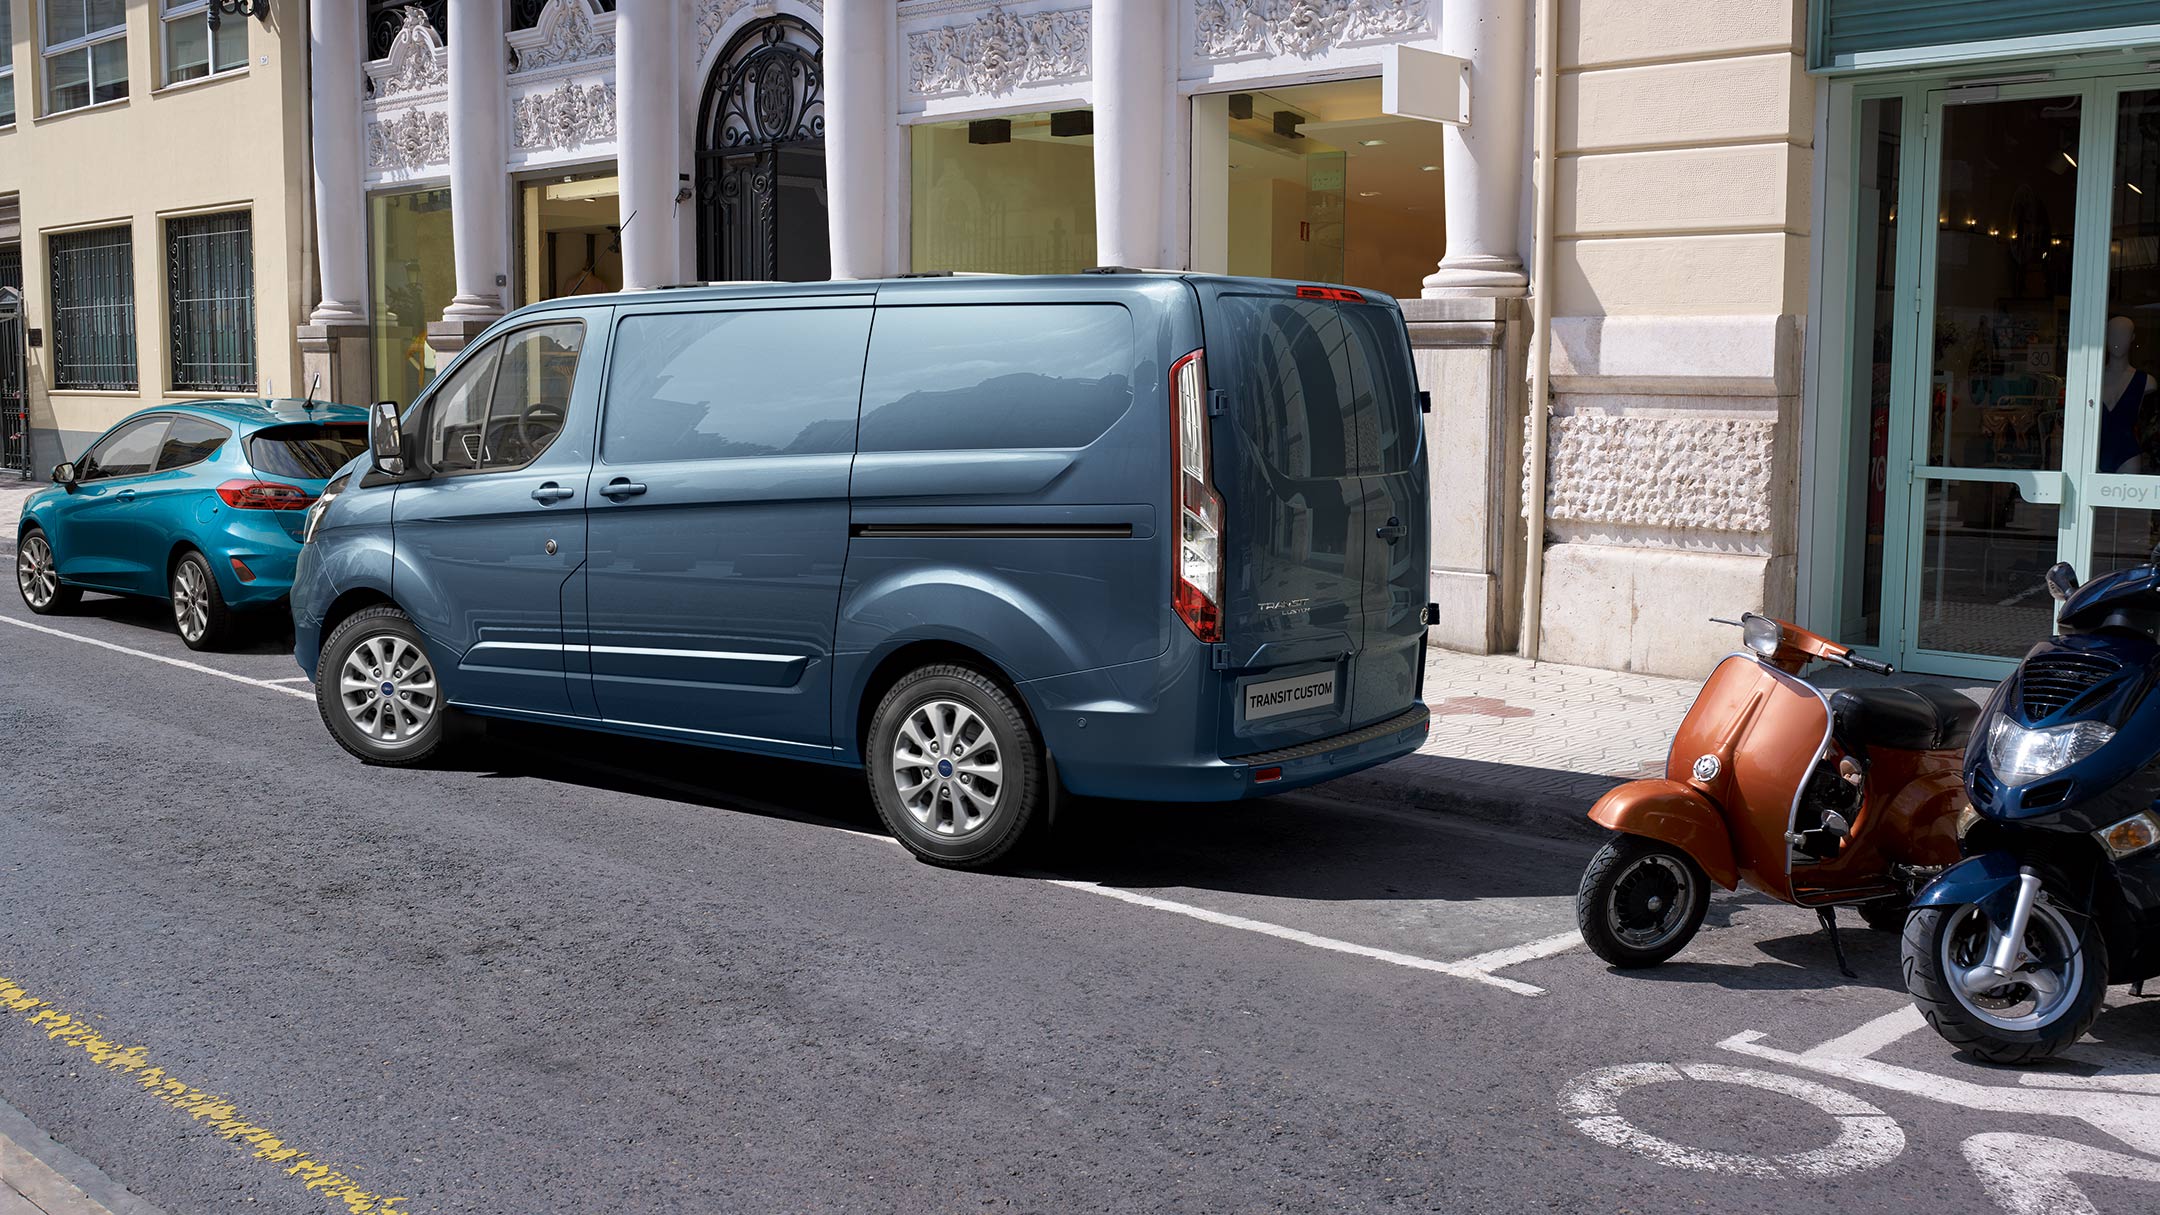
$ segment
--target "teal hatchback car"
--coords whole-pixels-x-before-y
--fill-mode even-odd
[[[363,408],[295,400],[226,400],[167,404],[130,415],[97,439],[79,459],[56,467],[53,486],[29,498],[17,528],[17,579],[23,600],[38,615],[68,610],[88,590],[169,600],[180,637],[191,649],[213,649],[228,637],[241,610],[282,605],[289,594],[307,512],[332,475],[367,449],[366,412]]]

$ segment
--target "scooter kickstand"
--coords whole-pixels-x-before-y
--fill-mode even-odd
[[[1844,977],[1858,979],[1857,975],[1848,965],[1837,926],[1834,907],[1818,908],[1818,916],[1823,929],[1828,933],[1838,968]]]

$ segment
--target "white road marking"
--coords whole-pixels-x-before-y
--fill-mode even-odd
[[[1453,964],[1464,968],[1488,973],[1514,965],[1550,956],[1583,944],[1579,931],[1570,931],[1540,940],[1495,950],[1465,959]]]
[[[1837,1176],[1879,1166],[1898,1157],[1907,1145],[1902,1130],[1887,1112],[1850,1095],[1814,1082],[1763,1071],[1712,1064],[1673,1065],[1651,1062],[1604,1067],[1578,1077],[1561,1093],[1560,1108],[1586,1136],[1612,1146],[1632,1150],[1662,1164],[1699,1171],[1764,1178]],[[1835,1117],[1841,1128],[1832,1143],[1806,1151],[1767,1156],[1688,1147],[1644,1132],[1619,1113],[1619,1098],[1626,1091],[1643,1086],[1686,1080],[1742,1085],[1784,1094],[1812,1105]]]
[[[1829,1057],[1844,1058],[1867,1058],[1926,1025],[1926,1021],[1916,1005],[1907,1004],[1895,1012],[1881,1016],[1845,1034],[1803,1052],[1803,1058],[1818,1059]]]
[[[1,615],[1,623],[137,657],[251,686],[311,700],[315,698],[313,692],[284,686],[278,682],[258,679],[220,670],[209,666],[112,643]]]
[[[2070,1176],[2076,1172],[2135,1181],[2160,1182],[2160,1161],[2138,1158],[2076,1142],[2049,1137],[2009,1133],[1988,1133],[1972,1136],[1961,1145],[1961,1151],[1977,1178],[2001,1207],[2014,1215],[2100,1215],[2097,1207]]]
[[[1120,900],[1128,903],[1325,950],[1349,954],[1404,967],[1455,976],[1531,997],[1545,994],[1543,988],[1499,977],[1461,963],[1445,962],[1330,938],[1277,924],[1229,914],[1140,893],[1103,886],[1092,882],[1063,879],[1047,879],[1050,884]]]
[[[263,681],[272,684],[287,684],[302,683],[313,684],[313,679],[308,676],[302,675]]]

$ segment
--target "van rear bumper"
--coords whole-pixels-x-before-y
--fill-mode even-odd
[[[1306,787],[1381,764],[1415,751],[1429,734],[1429,712],[1421,701],[1390,719],[1352,731],[1282,749],[1228,757],[1214,754],[1213,713],[1200,710],[1215,697],[1204,689],[1213,673],[1179,663],[1147,662],[1021,684],[1067,789],[1076,794],[1128,800],[1218,802],[1264,796]]]

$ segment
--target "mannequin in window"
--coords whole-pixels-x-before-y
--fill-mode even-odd
[[[2146,454],[2160,436],[2155,434],[2156,411],[2160,411],[2160,379],[2131,365],[2130,355],[2135,343],[2134,321],[2118,315],[2107,322],[2101,391],[2103,404],[2097,471],[2104,473],[2160,473],[2160,461]]]

